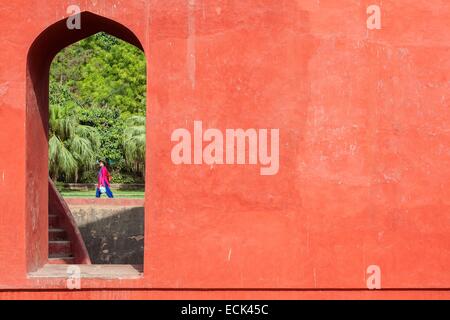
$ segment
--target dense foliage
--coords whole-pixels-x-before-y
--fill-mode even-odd
[[[144,54],[141,50],[125,42],[105,33],[99,33],[66,48],[57,55],[52,63],[50,72],[49,165],[50,176],[55,180],[69,182],[96,182],[96,162],[101,159],[107,160],[115,183],[130,183],[143,181],[145,169],[145,125],[146,91],[146,63]]]

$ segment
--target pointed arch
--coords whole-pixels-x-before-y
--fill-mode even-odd
[[[26,85],[26,184],[25,196],[27,220],[26,230],[27,240],[27,268],[29,272],[39,269],[48,261],[48,204],[49,200],[48,185],[48,132],[49,126],[48,122],[49,108],[49,76],[50,66],[56,54],[66,47],[99,32],[105,32],[137,47],[145,53],[143,46],[136,35],[125,26],[115,21],[87,11],[81,13],[81,29],[68,30],[65,18],[51,25],[36,37],[28,51],[26,71],[27,76]]]

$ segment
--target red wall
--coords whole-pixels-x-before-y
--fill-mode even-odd
[[[47,297],[169,298],[180,297],[212,297],[363,298],[448,297],[450,255],[450,180],[449,37],[450,3],[434,0],[370,1],[299,0],[223,1],[204,0],[102,1],[82,2],[81,9],[105,18],[83,14],[82,31],[70,31],[61,27],[70,1],[47,0],[39,3],[22,0],[13,0],[0,7],[0,250],[0,289],[6,290],[0,297],[37,297],[30,290],[65,289],[65,280],[27,279],[27,273],[43,265],[46,254],[46,152],[45,139],[46,99],[33,101],[45,93],[46,61],[52,57],[53,51],[101,29],[143,47],[148,60],[148,127],[145,256],[143,279],[110,281],[91,279],[83,281],[83,288],[123,288],[123,292],[93,291],[48,293]],[[280,172],[273,176],[260,176],[258,166],[175,166],[171,161],[171,133],[178,128],[192,128],[194,120],[202,120],[205,128],[280,128]],[[373,264],[381,267],[383,288],[395,291],[366,292],[366,268]],[[366,29],[366,7],[378,3],[382,11],[382,30]],[[293,291],[185,291],[180,289],[298,289]],[[45,35],[38,54],[30,49],[40,35]],[[42,58],[42,71],[27,64],[28,53],[35,64]],[[27,70],[40,79],[33,87],[32,75],[27,79]],[[161,293],[154,288],[174,290]],[[359,289],[348,292],[331,289]]]

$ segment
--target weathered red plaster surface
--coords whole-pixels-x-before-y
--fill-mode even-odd
[[[14,0],[0,3],[0,248],[0,289],[7,290],[0,297],[119,298],[259,298],[263,297],[308,298],[404,298],[409,297],[448,298],[448,291],[431,291],[450,288],[450,120],[449,97],[450,47],[450,3],[436,0],[382,1],[382,30],[366,30],[366,7],[379,1],[290,0],[232,1],[195,0],[145,1],[82,1],[81,9],[110,20],[92,18],[80,32],[48,27],[66,17],[66,9],[70,1],[39,1]],[[106,281],[91,279],[82,281],[83,288],[124,288],[113,292],[97,291],[66,293],[64,280],[27,279],[27,273],[43,265],[46,254],[46,190],[45,107],[45,78],[49,53],[99,28],[132,42],[134,35],[145,51],[148,62],[148,136],[144,278],[137,280]],[[280,172],[274,176],[260,176],[258,168],[250,166],[174,166],[170,158],[172,130],[183,127],[192,129],[193,120],[202,120],[205,126],[219,128],[280,128]],[[382,288],[425,289],[429,291],[307,291],[313,289],[366,288],[366,268],[373,263],[382,267]],[[261,289],[297,289],[306,291],[235,291],[223,292],[177,291],[182,288]],[[32,44],[42,32],[49,37],[32,56],[31,74],[27,83],[27,56]],[[62,289],[56,293],[31,293],[37,289]],[[170,288],[174,291],[158,292],[151,288]]]

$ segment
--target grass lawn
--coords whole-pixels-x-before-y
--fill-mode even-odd
[[[89,191],[74,191],[62,190],[64,191],[60,191],[60,192],[64,198],[95,198],[95,190]],[[114,198],[118,198],[144,199],[144,191],[127,191],[113,190]],[[102,198],[107,196],[106,195],[102,195]]]

